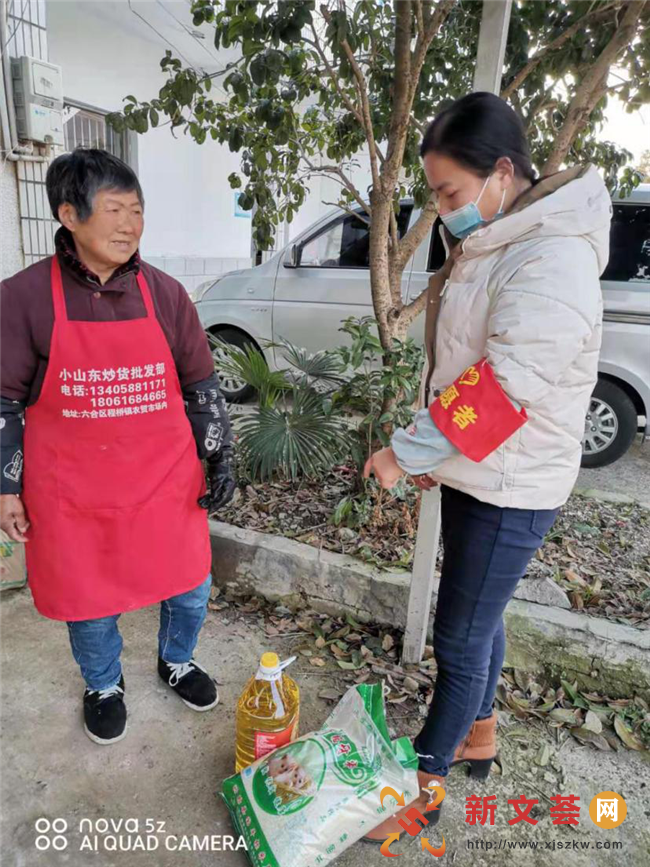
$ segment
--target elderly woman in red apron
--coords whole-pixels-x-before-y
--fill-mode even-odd
[[[125,685],[120,662],[122,639],[116,622],[122,613],[161,602],[158,654],[158,674],[192,710],[207,711],[219,702],[215,680],[192,657],[209,599],[211,555],[207,514],[229,501],[234,489],[230,425],[205,335],[192,303],[181,283],[139,259],[138,247],[143,228],[143,196],[137,177],[127,165],[103,150],[78,150],[55,159],[48,171],[46,185],[53,215],[62,225],[55,237],[56,253],[2,283],[2,475],[0,500],[2,527],[14,540],[26,542],[28,581],[37,610],[46,617],[67,622],[72,651],[87,685],[83,699],[86,734],[98,744],[118,742],[126,733]],[[210,489],[208,494],[201,459],[207,460]]]

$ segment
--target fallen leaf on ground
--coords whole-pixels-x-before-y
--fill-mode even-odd
[[[614,728],[619,737],[628,748],[634,750],[642,751],[644,748],[640,741],[636,737],[633,732],[629,729],[620,716],[616,715],[614,718]]]
[[[419,689],[419,685],[417,681],[413,678],[409,676],[406,676],[403,681],[403,685],[405,689],[412,693],[416,693]]]

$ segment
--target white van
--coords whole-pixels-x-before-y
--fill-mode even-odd
[[[253,344],[264,356],[270,368],[277,366],[274,350],[263,348],[263,342],[282,337],[312,352],[334,348],[345,341],[338,329],[345,318],[373,315],[369,276],[367,223],[337,209],[312,225],[261,266],[227,273],[215,281],[201,285],[192,295],[202,323],[208,332],[238,346]],[[639,187],[627,198],[614,200],[610,260],[601,281],[605,303],[603,338],[599,367],[599,378],[585,422],[582,466],[595,467],[612,463],[625,453],[639,431],[646,440],[650,435],[650,183]],[[403,274],[402,288],[404,300],[412,300],[425,289],[430,273],[441,266],[445,254],[436,226],[408,262]],[[243,401],[252,395],[247,384],[226,378],[222,386],[228,401]],[[398,222],[401,235],[420,213],[411,200],[403,201]],[[410,334],[416,339],[423,340],[424,319],[421,315],[413,324]]]

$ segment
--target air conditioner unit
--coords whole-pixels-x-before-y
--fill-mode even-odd
[[[12,79],[18,138],[38,143],[64,146],[64,140],[62,114],[63,106],[62,72],[60,67],[32,57],[24,56],[11,59]]]

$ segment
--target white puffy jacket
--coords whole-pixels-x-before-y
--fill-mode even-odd
[[[446,459],[430,474],[437,480],[492,504],[517,508],[554,508],[566,502],[579,470],[586,412],[596,380],[602,327],[602,299],[599,277],[608,262],[611,199],[596,168],[589,166],[570,169],[541,181],[523,195],[512,212],[469,235],[462,243],[442,296],[436,334],[435,363],[427,394],[420,399],[428,404],[467,367],[486,355],[505,393],[527,410],[528,421],[497,449],[477,464],[460,453]]]

